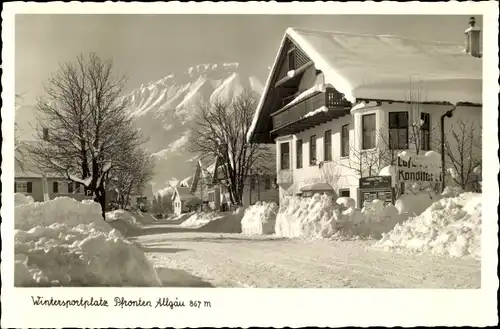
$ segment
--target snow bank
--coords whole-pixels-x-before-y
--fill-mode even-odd
[[[197,213],[190,214],[190,216],[179,225],[180,227],[191,228],[199,228],[207,224],[211,221],[216,219],[222,217],[218,212],[195,212]]]
[[[139,230],[142,226],[138,222],[132,213],[125,210],[120,209],[105,213],[107,223],[121,232],[125,236],[126,236],[135,231]]]
[[[275,232],[276,218],[278,210],[279,209],[277,204],[273,202],[271,203],[263,202],[259,202],[247,208],[241,221],[241,225],[242,233],[246,235],[261,235],[274,234]]]
[[[29,195],[25,195],[21,193],[15,193],[14,196],[15,202],[15,206],[34,203],[34,198]]]
[[[159,286],[161,283],[155,270],[138,245],[125,239],[115,230],[102,220],[100,205],[92,201],[79,202],[69,198],[57,198],[52,201],[15,206],[15,286]]]
[[[385,207],[383,201],[366,202],[362,210],[354,208],[355,201],[350,198],[338,198],[335,203],[330,196],[316,194],[311,198],[304,198],[292,196],[285,199],[281,206],[277,215],[275,231],[277,236],[290,237],[335,238],[337,239],[370,237],[375,238],[381,237],[382,233],[389,232],[397,223],[401,223],[409,217],[398,213],[398,209],[390,205]]]
[[[203,232],[220,233],[242,233],[242,227],[241,222],[246,210],[242,206],[231,213],[227,213],[221,216],[215,218],[198,229]]]
[[[479,258],[481,253],[481,211],[482,207],[481,194],[471,193],[464,193],[457,197],[449,198],[444,198],[434,203],[421,215],[411,218],[402,225],[398,225],[389,233],[384,235],[382,239],[374,245],[387,250],[406,251],[416,253],[429,252],[433,254],[460,258],[468,256]]]
[[[68,197],[61,197],[45,202],[38,202],[16,206],[15,209],[15,229],[28,230],[36,226],[48,226],[54,223],[63,223],[70,226],[76,226],[80,224],[100,223],[104,226],[106,225],[102,219],[101,214],[101,208],[99,204],[90,200],[85,200],[80,202]]]

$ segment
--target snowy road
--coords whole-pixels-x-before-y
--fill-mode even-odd
[[[220,287],[321,287],[340,288],[344,287],[357,288],[480,288],[480,262],[473,260],[456,260],[424,256],[414,256],[376,250],[369,247],[374,241],[343,241],[321,240],[312,241],[288,240],[269,237],[250,238],[235,234],[204,233],[178,227],[174,225],[156,224],[145,226],[141,235],[132,239],[141,244],[147,256],[159,270],[160,275],[166,280],[165,285],[173,286]]]

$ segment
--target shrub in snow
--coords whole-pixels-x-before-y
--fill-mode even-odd
[[[108,223],[110,225],[121,232],[125,236],[132,234],[138,230],[142,227],[135,217],[137,215],[125,210],[120,209],[118,210],[110,211],[105,214],[106,220]]]
[[[260,201],[255,204],[247,208],[241,221],[242,233],[246,235],[261,235],[274,234],[275,232],[276,218],[278,210],[279,209],[277,204],[273,202],[269,203]]]
[[[384,235],[382,239],[375,246],[390,250],[408,251],[417,253],[428,252],[435,254],[456,257],[472,256],[476,258],[480,257],[481,229],[481,194],[465,193],[457,197],[451,198],[444,198],[434,203],[421,215],[411,218],[401,225],[397,225],[392,231]]]
[[[120,233],[113,229],[102,220],[100,204],[90,201],[78,202],[69,198],[58,198],[47,202],[27,204],[15,207],[15,286],[24,286],[157,286],[161,283],[155,270],[138,245],[123,238]]]

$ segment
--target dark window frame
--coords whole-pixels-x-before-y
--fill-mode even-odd
[[[52,187],[53,193],[58,194],[59,192],[59,182],[56,181],[52,183]]]
[[[333,156],[332,153],[332,130],[328,129],[330,130],[325,131],[324,135],[323,146],[324,147],[323,152],[323,159],[325,162],[332,161]]]
[[[348,157],[349,155],[349,124],[346,124],[341,126],[341,157]],[[345,132],[344,128],[348,128],[347,129]],[[347,145],[345,145],[345,142],[347,142]]]
[[[376,138],[375,134],[376,130],[376,113],[369,113],[371,114],[366,114],[362,116],[362,148],[363,150],[367,150],[372,149],[376,147]],[[368,131],[365,127],[365,121],[366,123],[367,119],[370,119],[373,118],[373,130]],[[367,139],[366,133],[371,133],[375,136],[370,136],[370,140]],[[368,145],[368,142],[372,142],[370,143]]]
[[[287,59],[288,71],[296,70],[296,50],[293,46],[292,48],[288,50],[287,55]]]
[[[282,142],[284,143],[280,143],[280,169],[283,170],[288,170],[291,168],[290,163],[290,143],[288,142]],[[288,149],[286,153],[283,152],[283,146],[285,145],[285,143]],[[285,159],[285,154],[286,156],[286,161],[282,161]],[[284,165],[286,162],[286,166]]]
[[[264,180],[264,189],[266,190],[270,190],[272,185],[272,180],[270,175],[265,175]]]
[[[303,141],[304,140],[300,139],[296,141],[296,168],[299,169],[303,168]],[[300,148],[299,146],[300,144]]]
[[[420,149],[423,151],[430,151],[431,149],[431,145],[430,138],[431,140],[430,127],[431,123],[430,122],[430,113],[425,112],[421,112],[420,119],[424,121],[424,123],[420,128]]]
[[[316,165],[317,163],[317,147],[316,142],[317,144],[317,139],[316,135],[312,135],[310,136],[309,147],[309,165],[312,166]],[[314,144],[314,148],[313,146]]]
[[[350,197],[350,189],[339,189],[339,197]],[[342,194],[343,192],[347,192],[348,194],[347,196],[343,196]]]
[[[403,150],[409,148],[409,115],[407,111],[396,111],[392,112],[389,112],[388,118],[389,120],[389,150]],[[401,121],[401,115],[406,116],[406,120]],[[398,138],[394,146],[393,143],[394,138]],[[396,116],[396,120],[391,120],[391,117],[393,117]],[[405,137],[401,140],[401,135]],[[400,133],[403,132],[403,135]]]

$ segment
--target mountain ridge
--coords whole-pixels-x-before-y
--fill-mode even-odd
[[[188,151],[190,132],[193,127],[196,116],[200,112],[200,107],[210,102],[219,101],[230,103],[245,91],[250,91],[257,99],[262,93],[264,87],[257,77],[243,73],[238,63],[233,62],[229,63],[198,64],[176,74],[172,73],[155,81],[151,81],[133,90],[123,98],[130,103],[129,111],[133,118],[134,123],[147,139],[146,147],[155,160],[155,166],[153,182],[154,188],[158,190],[168,186],[173,177],[181,177],[181,180],[191,175],[194,170],[194,160],[198,157]]]

